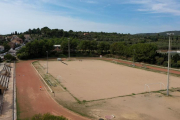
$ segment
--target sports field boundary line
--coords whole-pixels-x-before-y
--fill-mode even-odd
[[[36,61],[32,62],[31,64],[38,74],[46,85],[53,94],[54,92],[47,84],[44,79],[39,73],[36,69],[33,64],[34,62],[38,62]]]
[[[98,99],[85,101],[88,103],[89,101],[89,103],[92,102],[105,100],[116,99],[117,98],[126,97],[138,95],[144,94],[155,93],[159,93],[167,97],[172,97],[172,95],[168,96],[165,95],[167,94],[161,93],[167,90],[165,89],[160,89],[162,90],[158,90],[149,92],[145,92],[135,93],[123,95],[113,97]],[[178,88],[177,86],[175,89]],[[170,90],[171,92],[172,87]]]
[[[50,93],[50,92],[47,91],[47,93],[48,93],[51,99],[58,105],[60,106],[58,107],[61,107],[65,109],[70,113],[76,116],[78,116],[86,119],[87,120],[91,120],[91,119],[87,117],[89,116],[82,115],[79,113],[70,109],[71,108],[68,108],[62,105],[54,98],[52,96]],[[36,71],[43,80],[48,87],[49,89],[49,87],[42,77],[36,69],[33,64],[34,62],[38,62],[37,61],[33,61],[32,63],[31,61],[31,64]],[[51,87],[50,89],[52,90]],[[47,88],[45,89],[47,90]],[[69,120],[71,120],[70,118]],[[53,93],[53,92],[52,91],[52,93]],[[68,91],[68,93],[69,93],[69,92]],[[67,116],[67,118],[68,118],[68,117]]]
[[[65,91],[67,90],[65,90],[63,85],[59,83],[62,90]],[[49,76],[50,76],[58,82],[54,76],[53,76],[49,73],[48,72]],[[40,61],[35,61],[33,62],[38,62],[38,64],[42,67],[43,70],[43,67],[39,62]],[[40,75],[42,75],[40,73],[38,72]],[[37,70],[36,67],[35,69]],[[42,77],[43,76],[41,76],[41,77]]]

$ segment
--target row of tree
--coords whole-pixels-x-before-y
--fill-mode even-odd
[[[136,62],[143,62],[147,63],[160,65],[167,66],[167,54],[160,54],[156,52],[158,48],[156,44],[148,43],[128,44],[125,42],[117,42],[111,43],[102,41],[98,41],[92,40],[94,41],[86,40],[81,40],[70,38],[66,38],[62,37],[64,38],[55,38],[49,39],[35,40],[27,44],[19,50],[17,54],[18,58],[23,59],[29,59],[45,57],[47,54],[46,50],[47,51],[48,51],[49,56],[57,56],[55,57],[62,56],[67,56],[68,54],[68,47],[70,47],[70,51],[72,56],[84,56],[82,55],[90,56],[94,56],[105,55],[109,54],[118,56],[123,59],[133,60]],[[172,57],[172,62],[171,62],[173,67],[180,67],[180,58],[178,54]],[[52,47],[55,45],[61,45],[60,50],[62,51],[58,52],[52,51],[56,48]]]
[[[24,57],[21,56],[25,56],[26,59],[33,58],[42,57],[46,55],[46,51],[51,51],[54,49],[53,45],[61,45],[61,51],[63,54],[67,54],[68,52],[68,48],[70,45],[70,49],[71,53],[75,53],[79,52],[84,53],[94,53],[99,55],[102,54],[112,54],[127,57],[125,58],[136,56],[135,59],[138,61],[142,61],[147,62],[152,61],[151,59],[153,58],[156,53],[157,47],[156,45],[152,44],[148,44],[142,43],[131,45],[124,42],[116,42],[111,44],[108,42],[103,42],[95,41],[83,40],[73,39],[61,38],[59,39],[55,38],[57,39],[39,40],[34,40],[34,41],[29,43],[24,47],[18,52],[18,56],[23,59]]]

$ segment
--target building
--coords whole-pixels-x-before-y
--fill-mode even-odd
[[[0,45],[0,51],[4,51],[4,46]]]
[[[168,51],[166,50],[158,50],[155,52],[162,54],[168,54]],[[179,54],[180,56],[180,51],[179,50],[175,51],[176,50],[172,50],[170,51],[171,55]]]
[[[15,47],[15,43],[11,42],[9,42],[8,45],[12,48],[14,49]]]
[[[30,35],[26,34],[23,36],[25,37],[25,41],[31,41],[32,39]]]
[[[4,37],[0,35],[0,40],[3,40],[4,38]]]
[[[90,33],[84,33],[84,35],[88,35]]]
[[[10,41],[13,43],[18,44],[22,44],[23,42],[24,41],[20,38],[15,38]]]
[[[61,45],[54,45],[55,49],[52,51],[55,51],[60,52],[61,50],[60,49]]]

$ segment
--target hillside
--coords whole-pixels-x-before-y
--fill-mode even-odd
[[[164,31],[166,32],[153,33],[139,33],[135,35],[137,35],[150,36],[155,36],[159,34],[159,35],[163,36],[167,36],[167,33],[174,33],[175,36],[179,36],[180,35],[180,31]]]

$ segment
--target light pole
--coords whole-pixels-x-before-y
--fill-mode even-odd
[[[135,65],[135,49],[133,49],[134,53],[133,54],[133,68]]]
[[[70,38],[68,38],[68,47],[69,59],[70,61]]]
[[[48,73],[48,51],[46,51],[47,53],[47,75]]]
[[[167,78],[167,96],[169,96],[169,75],[170,63],[170,59],[171,53],[170,55],[171,50],[171,46],[169,45],[171,45],[170,36],[174,35],[174,33],[167,33],[167,34],[169,37],[169,44],[168,57],[168,65]]]

